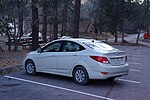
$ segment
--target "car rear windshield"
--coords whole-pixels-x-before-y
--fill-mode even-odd
[[[92,41],[87,41],[83,42],[84,44],[93,49],[97,49],[106,50],[113,50],[114,48],[100,41],[94,40],[90,40]]]

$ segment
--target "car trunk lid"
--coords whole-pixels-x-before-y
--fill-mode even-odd
[[[125,53],[125,52],[117,50],[119,51],[117,52],[107,53],[105,54],[107,57],[111,65],[116,66],[122,65],[126,63],[127,59],[127,57]]]

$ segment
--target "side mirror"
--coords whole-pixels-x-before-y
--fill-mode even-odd
[[[40,46],[37,50],[38,53],[41,53],[42,51],[41,47]]]

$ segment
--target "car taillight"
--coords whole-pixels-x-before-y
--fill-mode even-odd
[[[105,64],[109,64],[109,62],[107,58],[106,57],[98,56],[91,56],[89,57],[97,61]]]
[[[110,72],[101,72],[101,74],[106,75]]]

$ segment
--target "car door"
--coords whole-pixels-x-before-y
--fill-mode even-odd
[[[72,68],[77,63],[80,58],[80,54],[79,49],[80,51],[80,45],[74,42],[68,41],[66,41],[63,45],[61,49],[61,52],[58,53],[58,72],[64,74],[66,74],[70,72]]]
[[[61,46],[61,43],[63,42],[55,42],[53,43],[52,43],[43,48],[42,47],[42,52],[38,54],[38,56],[36,60],[38,60],[35,62],[39,63],[37,64],[39,69],[41,70],[39,71],[50,72],[57,72],[57,57],[59,50]]]

